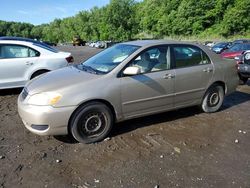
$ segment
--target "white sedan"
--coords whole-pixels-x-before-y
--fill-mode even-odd
[[[25,40],[1,39],[0,42],[0,89],[23,87],[27,82],[33,78],[46,72],[58,69],[64,67],[68,65],[68,63],[73,62],[73,58],[70,53],[66,52],[61,52],[51,47],[42,44],[42,43],[30,40]]]

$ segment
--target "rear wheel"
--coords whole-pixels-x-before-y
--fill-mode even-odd
[[[70,129],[71,133],[75,139],[79,142],[84,143],[90,143],[97,142],[102,140],[108,135],[112,128],[113,124],[113,115],[110,109],[104,104],[97,102],[91,102],[79,108],[74,114],[70,123]]]
[[[224,99],[224,90],[222,86],[220,85],[212,85],[206,92],[202,102],[201,107],[204,112],[211,113],[218,111],[222,104]]]

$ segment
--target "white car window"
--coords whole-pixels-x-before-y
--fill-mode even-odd
[[[36,51],[28,47],[19,45],[2,45],[1,48],[1,58],[20,58],[35,57],[40,55],[39,52]]]
[[[3,48],[2,49],[3,57],[6,58],[22,58],[29,57],[28,48],[26,47],[14,45],[5,45],[1,47]]]

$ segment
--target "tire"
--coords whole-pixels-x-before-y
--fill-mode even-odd
[[[113,115],[110,109],[105,104],[97,102],[91,102],[79,108],[73,115],[69,125],[70,131],[72,135],[78,142],[87,144],[97,142],[102,140],[107,137],[111,130],[112,129],[114,120]]]
[[[41,70],[39,71],[38,71],[32,74],[34,75],[31,76],[31,80],[32,79],[47,72],[50,72],[46,70]]]
[[[224,98],[224,90],[222,86],[220,85],[212,85],[206,92],[204,97],[203,98],[202,102],[201,107],[202,110],[207,113],[211,113],[215,112],[219,110],[223,102]]]
[[[247,83],[248,79],[249,78],[244,77],[240,77],[240,85],[245,85]]]

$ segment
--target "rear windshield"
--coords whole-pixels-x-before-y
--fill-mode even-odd
[[[56,49],[51,47],[51,46],[44,44],[33,43],[33,45],[34,45],[47,50],[52,52],[57,53],[60,51]]]

